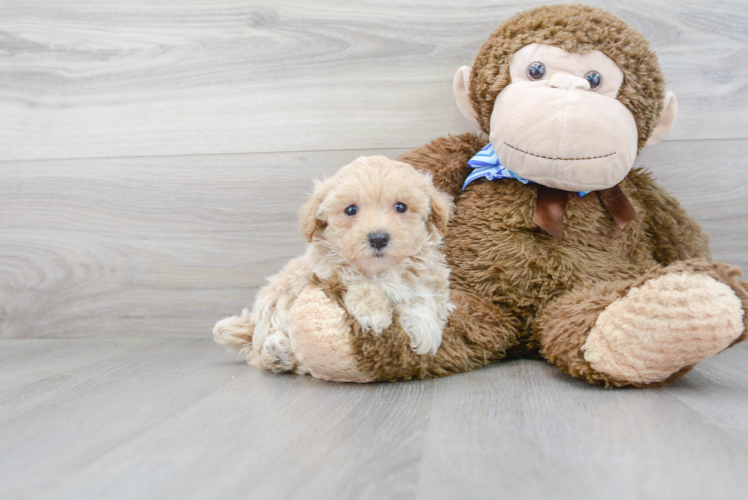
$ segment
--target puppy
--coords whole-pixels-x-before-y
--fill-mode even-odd
[[[365,331],[378,336],[391,325],[395,313],[403,330],[410,336],[412,348],[419,354],[435,354],[441,342],[442,332],[453,306],[449,301],[449,269],[439,248],[453,209],[450,197],[434,188],[429,174],[418,171],[410,165],[380,156],[360,157],[323,182],[316,182],[313,194],[300,211],[299,220],[300,231],[310,243],[304,255],[293,260],[259,291],[251,313],[245,310],[242,315],[219,321],[214,328],[215,341],[246,355],[250,364],[267,370],[306,372],[294,355],[288,335],[289,315],[295,300],[307,286],[313,286],[314,279],[342,284],[346,291],[343,297],[344,306]]]

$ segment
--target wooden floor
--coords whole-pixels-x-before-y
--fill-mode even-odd
[[[205,339],[25,339],[0,341],[0,405],[0,496],[4,499],[128,499],[161,498],[197,499],[352,498],[381,499],[525,498],[534,499],[670,499],[745,498],[748,487],[748,345],[742,345],[702,363],[694,372],[667,388],[656,390],[603,390],[569,379],[542,361],[512,361],[444,379],[393,384],[341,385],[293,375],[273,375],[248,368]]]
[[[748,345],[740,345],[706,361],[669,388],[605,391],[565,377],[541,361],[513,361],[441,380],[395,384],[335,385],[305,377],[272,375],[251,369],[210,341],[212,323],[249,305],[263,280],[304,248],[294,218],[315,177],[328,175],[361,154],[380,153],[393,157],[439,136],[474,130],[455,107],[450,88],[455,68],[470,63],[491,29],[517,11],[544,3],[477,0],[215,1],[0,0],[0,500],[33,499],[460,498],[657,499],[748,499]],[[748,267],[748,2],[626,0],[591,2],[616,13],[647,36],[658,54],[669,88],[679,96],[679,119],[666,142],[644,151],[636,163],[651,170],[711,234],[713,258]]]

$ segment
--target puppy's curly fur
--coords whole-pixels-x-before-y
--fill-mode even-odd
[[[413,350],[418,354],[435,354],[441,342],[442,331],[454,306],[449,302],[449,270],[440,248],[453,208],[452,198],[434,188],[430,174],[418,171],[408,164],[391,160],[381,156],[359,157],[326,181],[317,183],[313,194],[299,213],[300,230],[310,243],[304,255],[293,260],[261,289],[251,311],[219,321],[214,328],[214,341],[247,355],[249,364],[266,370],[308,372],[294,354],[289,333],[289,317],[295,301],[305,289],[320,281],[345,287],[344,306],[365,331],[378,336],[391,325],[394,313],[398,315],[399,324],[410,337]],[[387,237],[383,247],[381,237]]]

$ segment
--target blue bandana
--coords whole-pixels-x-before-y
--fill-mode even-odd
[[[485,178],[490,181],[508,178],[517,180],[525,184],[531,182],[506,168],[501,164],[495,152],[491,143],[488,144],[466,163],[474,169],[466,179],[463,185],[463,190],[470,183],[479,178]],[[581,191],[577,193],[581,198],[591,191]]]

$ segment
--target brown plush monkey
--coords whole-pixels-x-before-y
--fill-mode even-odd
[[[433,174],[435,185],[455,198],[456,210],[444,240],[451,277],[451,301],[457,306],[449,320],[436,355],[416,355],[407,337],[396,324],[379,336],[363,333],[343,310],[340,290],[311,290],[300,297],[290,320],[296,324],[290,339],[304,373],[331,380],[365,381],[436,377],[474,369],[507,357],[541,356],[572,376],[608,386],[660,386],[687,372],[694,364],[744,339],[748,289],[737,268],[710,260],[707,239],[696,222],[643,171],[632,168],[636,156],[643,146],[660,142],[673,124],[677,109],[675,97],[667,91],[655,56],[644,37],[611,14],[592,7],[559,5],[524,11],[500,25],[483,45],[472,67],[460,67],[453,82],[458,105],[465,115],[476,120],[489,139],[473,134],[438,139],[399,158]]]

